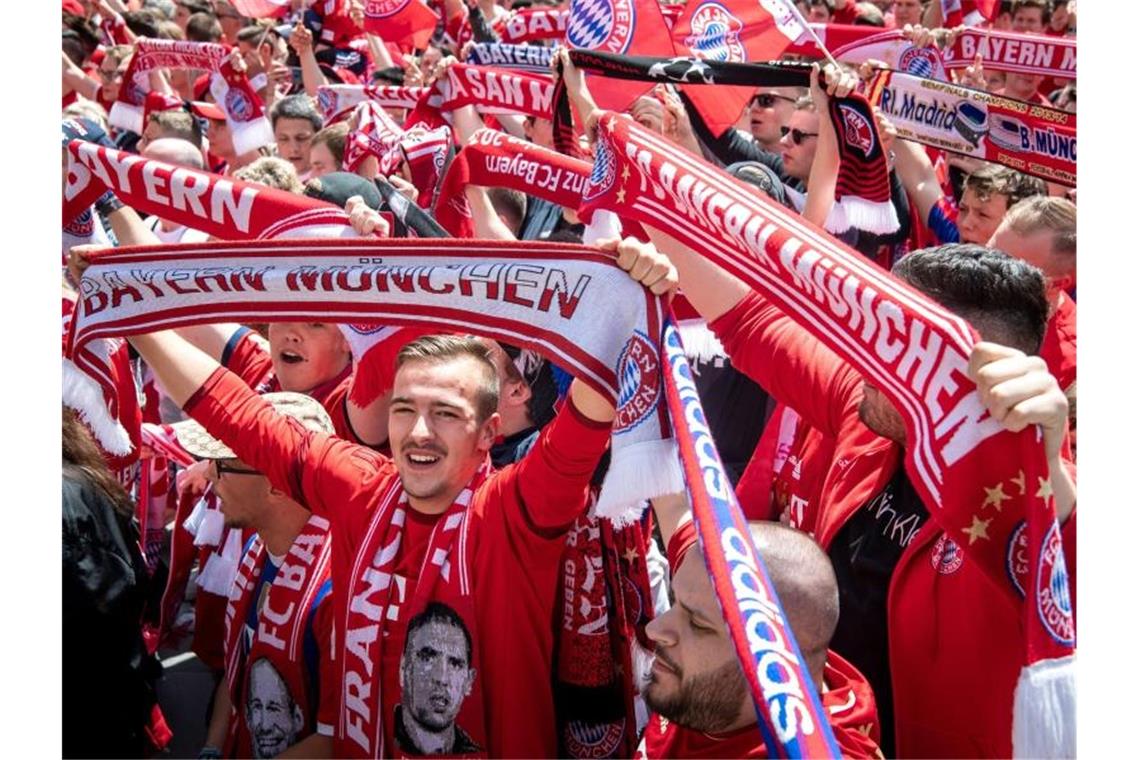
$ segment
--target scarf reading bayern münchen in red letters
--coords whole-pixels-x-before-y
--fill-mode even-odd
[[[597,209],[614,209],[667,233],[749,284],[877,385],[903,414],[907,425],[906,471],[933,517],[947,534],[961,538],[960,547],[1024,613],[1026,661],[1015,699],[1015,750],[1026,751],[1024,726],[1034,727],[1032,751],[1074,752],[1074,685],[1075,631],[1067,589],[1067,571],[1038,428],[1011,434],[987,413],[965,371],[977,333],[965,322],[807,222],[759,195],[742,183],[629,120],[610,113],[599,121],[595,168],[580,211],[585,218]],[[1024,532],[1028,538],[1028,577],[1012,579],[1007,572],[1006,547]],[[1023,483],[1002,510],[992,508],[986,488],[1002,488],[1006,482]],[[721,600],[728,594],[715,557],[708,559]],[[706,549],[724,538],[700,526]],[[746,651],[747,638],[729,622],[739,651]]]

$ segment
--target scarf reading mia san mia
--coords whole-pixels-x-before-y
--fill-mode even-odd
[[[1065,561],[1038,428],[1011,434],[987,413],[965,371],[976,334],[965,322],[829,236],[726,174],[626,119],[611,113],[599,120],[595,167],[579,213],[586,219],[596,209],[615,209],[671,236],[749,284],[874,383],[904,415],[907,427],[906,470],[935,521],[1024,613],[1025,665],[1014,700],[1014,749],[1019,756],[1052,756],[1075,752],[1075,632],[1068,595]],[[703,546],[725,545],[726,553],[708,552],[707,559],[723,609],[730,610],[734,569],[728,548],[738,540],[715,522],[697,519]],[[743,662],[761,664],[764,651],[741,618],[729,614],[730,629]],[[1007,572],[1006,547],[1025,540],[1030,557],[1024,577],[1011,577]],[[984,487],[1007,487],[1012,498],[1000,512],[986,505]],[[753,678],[764,669],[745,667],[755,694],[761,693]],[[771,728],[760,705],[761,725]]]

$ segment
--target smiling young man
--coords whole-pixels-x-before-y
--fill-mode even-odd
[[[208,463],[206,476],[218,498],[227,527],[255,531],[246,544],[236,581],[227,603],[224,654],[226,676],[218,685],[202,757],[274,757],[296,743],[309,756],[329,756],[337,691],[332,676],[332,617],[328,521],[313,514],[279,490],[191,419],[173,425],[179,441],[186,450]],[[264,397],[275,411],[298,423],[304,430],[332,433],[330,417],[314,399],[297,393],[273,393]]]
[[[173,400],[250,466],[264,472],[273,486],[331,522],[338,633],[338,682],[344,686],[334,740],[335,756],[386,756],[395,752],[395,706],[403,702],[400,665],[411,620],[435,601],[453,609],[471,634],[475,677],[456,719],[473,742],[494,756],[551,756],[557,751],[550,672],[558,565],[568,526],[588,507],[588,482],[609,441],[614,405],[579,381],[572,382],[565,405],[521,462],[492,474],[487,457],[499,431],[497,371],[485,345],[475,338],[426,335],[400,350],[387,421],[392,458],[331,436],[308,431],[278,413],[238,378],[171,331],[130,338]],[[638,281],[660,293],[675,287],[675,272],[651,247],[613,241],[611,250],[637,249],[637,259],[653,258],[658,265],[636,270]]]

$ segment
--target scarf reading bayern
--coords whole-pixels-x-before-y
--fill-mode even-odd
[[[210,87],[216,103],[224,110],[236,153],[243,154],[272,143],[274,138],[260,98],[250,84],[245,73],[236,71],[229,59],[230,52],[223,44],[140,38],[137,42],[116,101],[112,106],[109,118],[111,125],[140,134],[144,132],[143,112],[148,88],[147,80],[151,72],[165,68],[203,69],[211,72]]]
[[[1017,688],[1013,723],[1015,754],[1034,756],[1075,753],[1075,632],[1067,590],[1067,574],[1039,428],[1010,433],[987,413],[966,373],[970,351],[977,338],[970,325],[807,222],[761,196],[751,188],[629,120],[610,113],[599,120],[595,167],[579,213],[586,219],[598,209],[615,209],[671,236],[752,286],[881,389],[903,415],[907,426],[906,470],[932,516],[946,533],[960,540],[960,547],[1023,612],[1026,664]],[[1029,558],[1025,577],[1013,577],[1007,569],[1006,546],[1027,539]],[[715,557],[708,559],[721,600],[732,597]],[[1004,509],[996,510],[986,495],[1000,489],[1009,497]],[[748,639],[733,628],[729,626],[744,663]],[[725,539],[701,525],[701,536],[714,541]],[[1003,490],[1013,482],[1014,495]]]

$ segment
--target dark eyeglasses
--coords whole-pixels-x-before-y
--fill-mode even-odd
[[[790,97],[767,93],[755,95],[751,102],[754,107],[767,108],[774,106],[777,100],[783,100],[794,103],[795,99]]]
[[[798,146],[803,144],[806,139],[810,137],[818,137],[818,133],[809,133],[801,131],[798,128],[790,129],[784,125],[780,130],[782,137],[790,135],[793,143]]]
[[[222,460],[212,460],[216,471],[219,477],[226,473],[250,475],[261,475],[259,471],[251,469],[237,467],[227,464]]]

